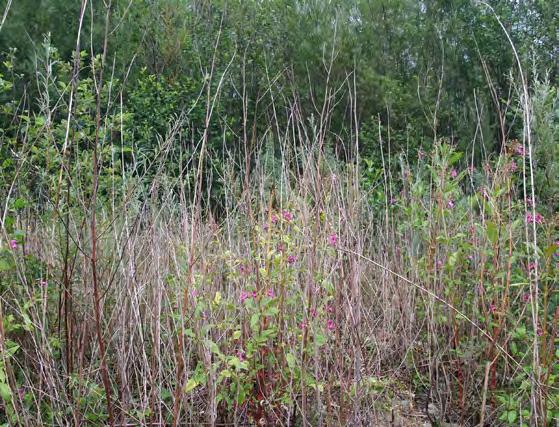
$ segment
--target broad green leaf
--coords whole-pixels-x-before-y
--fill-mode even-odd
[[[498,238],[498,229],[495,223],[488,221],[486,224],[487,228],[486,233],[487,231],[487,236],[491,243],[495,244]]]
[[[0,397],[5,401],[10,401],[12,396],[11,390],[9,386],[5,383],[0,383]]]
[[[210,351],[213,353],[218,355],[221,354],[219,348],[216,343],[210,340],[206,340],[206,344]]]

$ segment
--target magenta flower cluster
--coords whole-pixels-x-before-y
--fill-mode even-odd
[[[537,213],[534,215],[531,213],[527,213],[526,216],[526,223],[531,224],[531,223],[542,224],[543,222],[543,217],[541,214]]]
[[[283,210],[282,212],[282,216],[285,221],[289,222],[293,220],[294,219],[294,215],[290,212],[286,210]]]

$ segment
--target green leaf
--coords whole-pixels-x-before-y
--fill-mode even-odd
[[[184,388],[184,392],[187,393],[188,393],[196,388],[199,384],[195,379],[191,378],[187,381],[187,382]]]
[[[213,301],[214,305],[218,306],[220,303],[222,299],[222,297],[221,292],[217,291],[215,294],[214,300]]]
[[[320,334],[316,334],[314,338],[314,341],[319,347],[325,344],[326,342],[326,338],[324,335]]]
[[[10,270],[11,267],[9,262],[2,258],[0,258],[0,272],[4,272]]]
[[[277,307],[273,306],[268,308],[267,308],[264,313],[264,315],[269,317],[277,315],[279,313],[279,309]]]
[[[5,401],[10,401],[12,396],[11,390],[9,386],[5,383],[0,383],[0,397]]]
[[[487,221],[486,226],[487,224],[487,231],[486,229],[487,236],[491,243],[495,244],[498,238],[498,230],[497,225],[490,221]]]
[[[458,259],[459,252],[457,251],[455,252],[453,252],[449,257],[447,263],[449,267],[453,267],[455,266]]]
[[[291,353],[287,353],[286,358],[287,363],[290,369],[294,369],[296,366],[296,360],[293,354]]]
[[[216,343],[210,340],[206,340],[206,345],[212,353],[217,354],[215,355],[220,355],[221,353]]]
[[[21,198],[17,198],[14,202],[14,208],[19,210],[25,208],[27,204],[25,200]]]
[[[225,369],[220,372],[220,376],[223,378],[229,378],[233,375],[232,374],[229,370]]]
[[[507,417],[507,421],[511,424],[512,424],[516,421],[517,417],[517,412],[513,410],[514,411],[508,411]]]
[[[523,324],[515,329],[514,334],[513,336],[520,339],[525,338],[527,334],[526,328]]]
[[[237,357],[232,357],[228,362],[229,365],[233,367],[237,370],[244,370],[248,369],[248,364],[246,361],[242,361]]]
[[[244,403],[246,396],[246,392],[243,387],[240,387],[237,394],[236,400],[238,404],[240,404]]]
[[[559,253],[559,249],[557,245],[556,244],[552,244],[545,249],[544,252],[546,258],[550,258],[553,254],[557,252]]]
[[[451,165],[452,165],[456,163],[462,158],[463,154],[462,152],[455,152],[450,156],[449,163]]]
[[[259,322],[259,317],[260,317],[258,313],[253,313],[250,320],[250,326],[252,330],[253,330],[257,329]]]

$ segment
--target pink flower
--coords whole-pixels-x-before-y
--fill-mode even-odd
[[[303,330],[306,329],[307,325],[307,322],[306,321],[302,321],[299,326],[301,327],[299,328]]]
[[[536,332],[538,336],[542,336],[543,335],[543,331],[542,328],[538,326],[537,330]]]
[[[270,298],[274,298],[275,294],[273,289],[268,289],[266,295]]]
[[[198,294],[198,291],[196,289],[192,289],[194,290],[191,290],[191,296],[194,298],[196,298]]]
[[[328,244],[331,246],[336,246],[338,241],[338,236],[334,233],[335,234],[331,234],[328,238]]]
[[[257,295],[257,292],[255,291],[253,291],[251,295],[253,299],[256,299]]]
[[[282,214],[283,219],[289,222],[293,220],[294,217],[292,213],[286,210],[284,210],[283,209]]]
[[[278,220],[278,219],[277,215],[273,214],[271,216],[271,222],[274,224],[276,224]]]
[[[335,328],[335,324],[333,320],[331,319],[330,318],[327,322],[327,328],[329,331],[333,331]]]
[[[249,296],[249,295],[246,291],[242,291],[240,295],[240,298],[239,298],[241,302],[244,302]]]
[[[447,204],[447,206],[449,209],[453,209],[455,205],[455,202],[453,200],[449,200]]]
[[[517,169],[517,165],[515,161],[513,159],[509,166],[509,168],[511,172],[515,172]]]
[[[326,307],[326,311],[329,313],[333,313],[334,311],[334,309],[332,305],[328,304]]]
[[[316,309],[312,308],[310,311],[310,313],[311,317],[315,318],[317,316],[317,312]]]
[[[457,170],[454,167],[451,171],[451,176],[452,178],[456,178],[458,174]]]
[[[527,213],[526,216],[526,223],[531,224],[531,223],[542,224],[543,222],[543,217],[541,214],[537,213],[534,215],[530,214],[532,213]]]
[[[526,153],[523,145],[517,145],[515,151],[518,155],[524,157]]]
[[[245,357],[245,353],[242,349],[238,349],[240,350],[237,350],[236,355],[241,362],[244,361]]]
[[[492,303],[489,306],[489,310],[491,313],[495,313],[497,309],[496,305]]]
[[[535,270],[536,266],[536,262],[530,262],[528,265],[528,270],[530,271]]]
[[[528,293],[524,293],[522,296],[522,301],[525,303],[529,302],[530,298],[530,294]]]
[[[17,247],[17,241],[15,240],[10,240],[10,245],[11,249],[15,250]]]
[[[290,265],[294,264],[296,260],[296,257],[293,255],[289,255],[287,259],[287,263]]]

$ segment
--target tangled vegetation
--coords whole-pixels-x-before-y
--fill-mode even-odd
[[[3,0],[0,27],[0,417],[1,425],[252,425],[305,426],[372,425],[555,426],[559,421],[559,125],[557,1],[347,1],[17,0]]]

